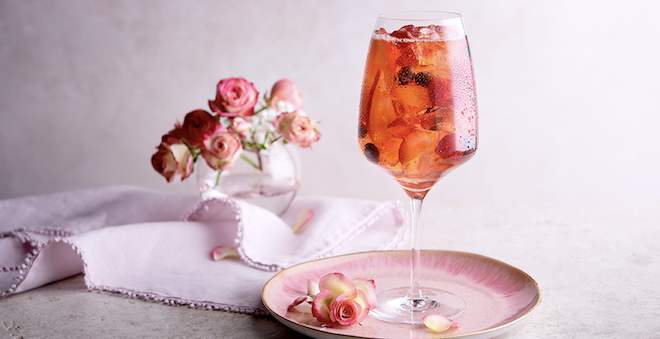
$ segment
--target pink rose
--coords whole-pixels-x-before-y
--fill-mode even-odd
[[[275,127],[277,132],[282,135],[284,139],[303,148],[307,148],[320,139],[320,132],[316,130],[316,122],[311,120],[302,112],[294,112],[290,113],[281,113],[274,122]]]
[[[258,99],[258,92],[252,84],[243,78],[227,78],[220,81],[217,85],[216,99],[212,101],[209,100],[209,105],[212,111],[224,117],[249,116],[254,115],[254,107],[257,103]]]
[[[321,278],[318,285],[320,291],[314,298],[312,305],[312,315],[322,324],[329,326],[334,326],[338,325],[347,326],[357,324],[364,320],[370,310],[377,307],[377,302],[375,296],[375,284],[373,280],[359,279],[352,280],[340,273],[331,273]]]
[[[192,155],[188,147],[180,141],[167,136],[162,137],[164,141],[157,147],[157,152],[151,157],[152,165],[155,170],[166,178],[167,182],[173,182],[175,175],[180,175],[182,181],[191,175],[193,167],[193,160]]]
[[[242,151],[242,147],[241,142],[238,137],[221,125],[217,125],[214,131],[206,136],[203,142],[203,147],[201,154],[212,169],[217,170],[231,169],[233,167],[236,160],[240,155]]]
[[[170,132],[171,135],[178,138],[185,139],[192,147],[201,147],[206,134],[211,133],[218,124],[218,119],[209,113],[203,110],[195,110],[188,113],[185,117],[183,123],[180,128],[175,127],[174,131]]]
[[[240,117],[236,117],[231,120],[231,122],[229,128],[230,131],[236,134],[241,138],[243,138],[247,137],[249,133],[252,126],[250,121],[244,118]]]
[[[298,111],[303,109],[303,101],[302,94],[293,81],[286,79],[282,79],[275,83],[271,91],[271,97],[269,103],[270,108],[278,109],[278,103],[282,101],[286,102],[292,105],[294,111]]]

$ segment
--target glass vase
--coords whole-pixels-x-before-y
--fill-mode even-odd
[[[295,197],[300,185],[300,169],[298,156],[296,150],[291,146],[280,143],[270,145],[267,149],[253,150],[244,149],[240,158],[236,160],[235,166],[231,169],[222,171],[218,178],[218,172],[209,167],[203,158],[198,159],[195,169],[197,173],[198,188],[203,200],[218,197],[226,197],[243,200],[266,209],[278,215],[282,214],[289,206],[291,202]]]

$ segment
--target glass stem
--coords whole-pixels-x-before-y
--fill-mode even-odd
[[[421,277],[420,260],[421,256],[420,243],[420,221],[423,198],[415,197],[410,198],[411,212],[412,219],[411,220],[411,240],[412,244],[411,273],[410,288],[407,297],[410,304],[409,306],[415,307],[419,307],[423,306],[423,297],[420,284],[421,284]]]

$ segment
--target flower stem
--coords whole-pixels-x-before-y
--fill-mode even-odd
[[[214,188],[218,186],[219,184],[219,183],[221,176],[222,170],[219,170],[217,175]]]
[[[260,167],[259,164],[256,163],[248,157],[243,153],[241,153],[240,157],[247,162],[256,169],[258,169],[259,171]]]
[[[263,111],[268,107],[266,106],[264,106],[258,109],[258,110],[254,112],[255,115],[258,114]]]

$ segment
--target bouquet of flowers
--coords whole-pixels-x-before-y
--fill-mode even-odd
[[[261,108],[255,109],[258,102],[259,94],[254,85],[243,78],[226,78],[217,83],[216,100],[209,100],[210,112],[200,109],[189,112],[184,118],[183,122],[177,121],[173,129],[163,136],[156,152],[151,158],[153,168],[171,183],[178,174],[182,181],[189,177],[194,168],[194,164],[201,156],[213,170],[219,171],[218,177],[223,170],[231,169],[238,158],[243,158],[258,169],[258,165],[243,155],[244,151],[259,152],[278,142],[295,144],[303,148],[308,148],[321,137],[316,127],[317,123],[309,118],[303,111],[303,103],[302,94],[294,83],[286,78],[274,83],[270,93],[263,96],[264,101]]]

